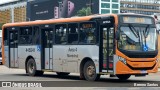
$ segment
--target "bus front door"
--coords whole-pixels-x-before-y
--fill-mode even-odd
[[[113,61],[114,47],[114,27],[107,26],[109,27],[105,26],[101,26],[101,31],[103,31],[103,36],[102,34],[103,38],[103,42],[102,40],[103,44],[102,43],[103,49],[103,51],[102,49],[103,53],[103,57],[102,55],[103,59],[103,62],[102,66],[103,66],[102,70],[104,70],[104,71],[109,73],[113,73]]]
[[[18,67],[18,62],[19,64],[18,59],[18,31],[16,30],[12,31],[9,31],[9,60],[10,66],[11,68]]]
[[[42,56],[41,54],[42,58],[42,66],[43,68],[41,69],[50,69],[48,70],[53,69],[53,47],[52,49],[53,43],[52,45],[53,41],[53,30],[51,29],[42,29],[42,39],[41,37],[42,43],[41,41],[42,45]]]

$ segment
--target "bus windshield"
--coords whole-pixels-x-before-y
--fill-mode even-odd
[[[121,26],[120,29],[120,40],[118,41],[118,45],[119,49],[130,51],[155,51],[156,49],[156,41],[157,39],[156,28],[148,27],[150,26],[142,27],[135,27],[130,25],[128,26]]]

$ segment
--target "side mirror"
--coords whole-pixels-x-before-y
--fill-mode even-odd
[[[120,40],[120,32],[118,30],[115,35],[117,36],[115,36],[116,40]]]

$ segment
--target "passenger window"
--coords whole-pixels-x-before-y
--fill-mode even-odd
[[[95,44],[96,42],[96,23],[94,22],[84,22],[80,24],[79,38],[79,43],[84,44]]]
[[[36,26],[33,28],[33,32],[32,43],[36,45],[39,44],[40,44],[40,31],[38,26]]]
[[[32,44],[32,27],[21,27],[20,30],[19,43],[20,44]]]
[[[78,42],[78,24],[76,23],[70,23],[72,24],[68,24],[68,43],[71,44],[77,44]]]
[[[67,25],[65,24],[59,24],[61,25],[56,25],[55,28],[55,43],[58,44],[66,44],[67,42]]]

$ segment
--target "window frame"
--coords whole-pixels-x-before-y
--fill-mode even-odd
[[[19,27],[18,38],[18,46],[28,46],[33,45],[32,41],[33,37],[33,26],[21,26]],[[26,28],[29,27],[31,28],[31,31],[32,35],[27,36],[29,35],[22,35],[20,34],[21,30],[21,28]],[[31,39],[30,43],[22,43],[24,44],[20,43],[20,36],[26,36],[31,37]]]

